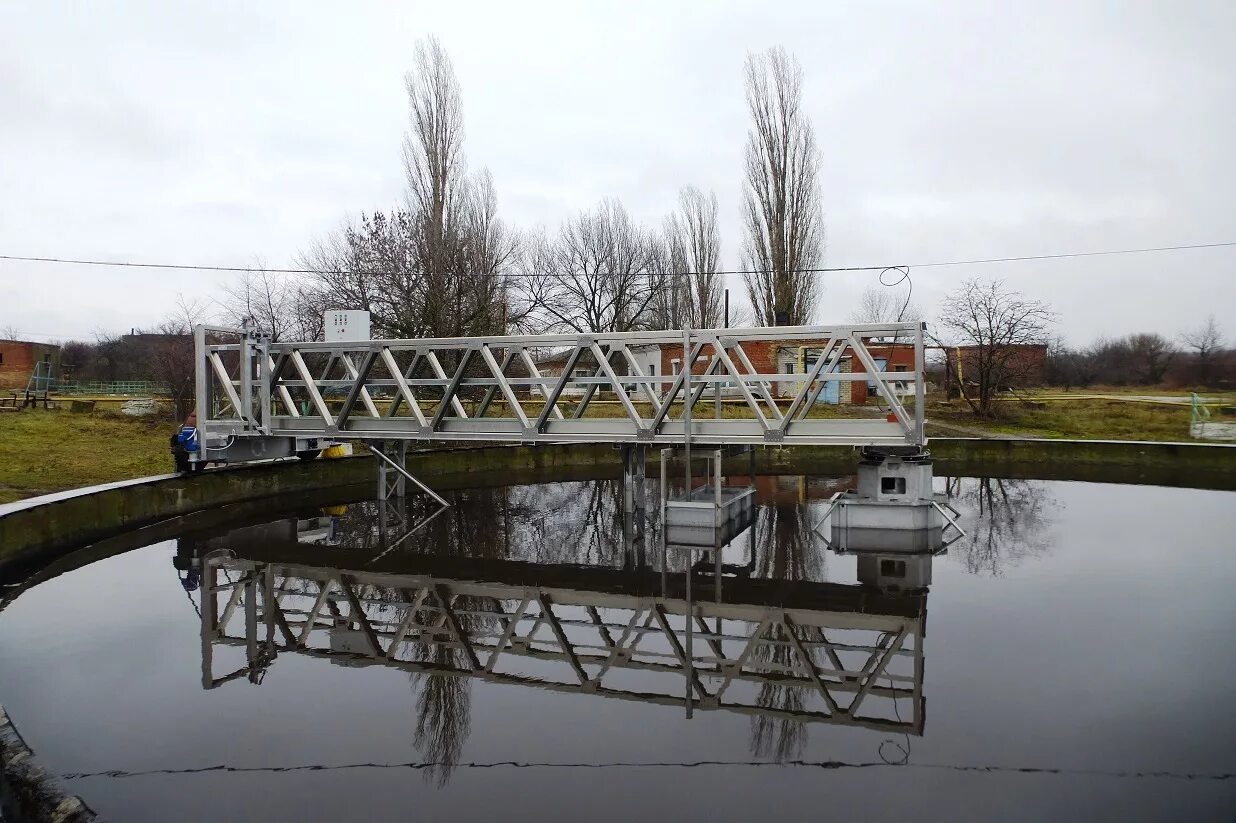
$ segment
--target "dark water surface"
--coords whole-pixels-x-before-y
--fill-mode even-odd
[[[844,479],[760,478],[757,524],[724,550],[720,606],[707,553],[694,579],[693,678],[684,673],[683,552],[670,552],[664,575],[657,538],[626,531],[616,480],[459,491],[452,507],[391,546],[430,511],[414,498],[406,511],[380,512],[376,503],[272,514],[266,520],[128,551],[26,589],[0,611],[0,698],[35,752],[94,808],[112,820],[632,820],[1009,819],[1232,820],[1236,807],[1236,668],[1231,642],[1236,623],[1236,493],[1024,480],[936,479],[952,496],[968,534],[939,556],[864,560],[830,551],[811,527]],[[203,585],[215,586],[214,607],[201,612]],[[685,698],[689,681],[698,684],[689,717]]]

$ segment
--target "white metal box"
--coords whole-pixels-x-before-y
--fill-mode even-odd
[[[350,342],[370,340],[370,312],[361,310],[326,311],[324,318],[325,342]]]

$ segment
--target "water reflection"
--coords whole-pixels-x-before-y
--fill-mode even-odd
[[[962,512],[961,522],[966,534],[951,545],[950,554],[960,559],[970,573],[999,576],[1006,567],[1019,565],[1026,558],[1044,553],[1052,541],[1052,524],[1060,504],[1051,494],[1044,483],[1038,481],[994,478],[959,478],[945,478],[946,495]]]
[[[751,752],[759,759],[788,760],[802,755],[811,725],[852,725],[882,733],[922,735],[926,716],[923,678],[926,610],[932,555],[858,553],[855,581],[830,581],[827,544],[812,529],[823,504],[846,479],[759,478],[759,508],[752,527],[719,550],[720,577],[706,553],[694,567],[694,592],[688,601],[683,554],[632,551],[632,529],[624,524],[622,487],[617,480],[460,491],[444,513],[417,497],[396,504],[371,501],[180,542],[176,563],[184,581],[200,582],[203,687],[215,690],[242,678],[259,684],[281,655],[298,654],[349,667],[382,666],[406,671],[416,695],[412,742],[428,764],[426,777],[444,785],[461,757],[472,727],[472,687],[476,681],[708,711],[748,714]],[[1044,545],[1053,502],[1036,483],[956,479],[947,486],[967,518],[969,538],[953,547],[971,572],[993,573]]]

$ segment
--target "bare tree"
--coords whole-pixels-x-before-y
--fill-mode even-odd
[[[745,69],[746,98],[752,121],[747,141],[743,215],[746,230],[745,255],[750,274],[745,275],[748,296],[759,325],[776,325],[779,319],[791,325],[809,323],[818,302],[818,286],[814,275],[801,270],[817,267],[823,257],[824,233],[818,190],[818,154],[813,127],[801,108],[802,71],[798,61],[779,46],[759,55],[748,54]]]
[[[890,287],[868,287],[864,291],[858,307],[848,316],[852,324],[873,324],[920,320],[922,315],[917,305],[910,301],[908,295],[903,296]]]
[[[158,326],[148,349],[150,378],[168,385],[178,419],[184,419],[193,403],[194,393],[195,358],[192,331],[194,325],[208,321],[208,308],[202,301],[190,300],[179,294],[175,306]]]
[[[563,223],[555,239],[542,234],[532,237],[525,250],[520,288],[524,290],[522,302],[531,307],[527,324],[537,328],[577,332],[622,332],[648,327],[652,321],[650,309],[663,284],[658,274],[663,256],[654,233],[636,224],[618,200],[603,200],[595,211],[585,212]]]
[[[410,130],[404,139],[403,158],[411,209],[424,223],[425,269],[431,272],[442,272],[447,238],[466,180],[466,163],[463,150],[464,132],[461,93],[450,58],[435,37],[417,43],[414,54],[415,68],[404,77],[410,110]]]
[[[1,328],[0,329],[0,339],[15,341],[20,339],[20,330],[16,325],[8,324]]]
[[[1134,382],[1143,385],[1153,385],[1161,383],[1177,351],[1172,341],[1156,333],[1138,333],[1127,336],[1126,340],[1131,355],[1130,359],[1134,367]]]
[[[667,218],[665,228],[665,244],[668,261],[665,293],[671,297],[675,307],[682,307],[674,314],[683,316],[676,322],[667,324],[666,328],[681,328],[684,321],[695,328],[716,328],[722,326],[722,298],[723,288],[719,274],[720,240],[718,224],[718,202],[714,192],[706,194],[691,185],[680,190],[678,210]]]
[[[248,321],[259,330],[271,335],[273,341],[315,339],[303,336],[309,331],[299,310],[303,298],[304,284],[292,277],[271,272],[259,261],[254,268],[243,273],[234,282],[223,287],[224,296],[221,305],[226,321],[239,326]]]
[[[1213,314],[1208,316],[1205,324],[1194,330],[1181,334],[1181,341],[1195,353],[1197,361],[1197,371],[1200,382],[1204,385],[1210,385],[1213,378],[1215,354],[1222,351],[1224,346],[1223,336]]]
[[[1000,390],[1022,384],[1043,366],[1025,347],[1045,344],[1055,315],[1045,303],[1025,298],[1021,293],[1007,289],[1002,280],[984,281],[970,279],[945,298],[940,308],[939,325],[951,339],[948,344],[968,346],[963,376],[976,387],[974,393],[967,393],[962,386],[963,395],[975,413],[982,416],[993,416],[995,398]],[[948,368],[956,370],[957,365],[950,360]],[[953,377],[961,384],[960,376],[954,371]]]
[[[350,220],[301,256],[303,266],[314,271],[313,286],[298,296],[297,303],[320,314],[324,310],[350,308],[369,310],[377,334],[405,337],[489,334],[503,331],[510,322],[507,274],[515,262],[519,243],[497,214],[497,195],[488,171],[469,176],[463,150],[463,114],[459,87],[448,55],[433,38],[417,45],[414,70],[406,76],[411,125],[403,143],[403,162],[408,186],[406,207]]]

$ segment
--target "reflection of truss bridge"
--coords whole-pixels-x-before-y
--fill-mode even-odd
[[[923,670],[925,594],[890,595],[846,584],[727,579],[715,601],[692,603],[690,633],[680,575],[666,579],[658,572],[473,560],[447,561],[449,577],[434,573],[442,558],[420,556],[407,572],[347,571],[298,565],[295,553],[274,549],[263,562],[229,557],[230,552],[212,552],[204,559],[202,625],[203,684],[208,689],[245,676],[256,682],[280,654],[296,653],[351,666],[381,665],[431,675],[456,676],[663,705],[689,705],[695,709],[718,709],[795,722],[824,722],[921,735],[924,721]],[[236,669],[217,677],[215,658],[237,648],[246,650]]]

